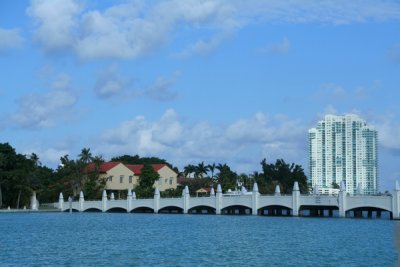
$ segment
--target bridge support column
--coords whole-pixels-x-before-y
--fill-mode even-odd
[[[400,219],[400,200],[399,202],[400,196],[400,188],[399,183],[400,182],[396,181],[396,185],[392,195],[392,215],[393,219],[397,219],[396,220]]]
[[[252,199],[252,215],[257,215],[258,213],[259,192],[258,188],[258,184],[255,182],[253,186]]]
[[[59,196],[58,209],[60,209],[60,211],[63,211],[64,207],[64,198],[62,192],[59,194]]]
[[[183,199],[184,197],[183,213],[186,214],[187,214],[189,209],[190,195],[189,191],[188,186],[185,186],[184,190]]]
[[[218,184],[217,187],[217,191],[215,201],[216,201],[215,206],[216,210],[216,214],[219,215],[221,214],[222,200],[222,189],[220,184]]]
[[[132,192],[129,188],[128,190],[127,197],[127,212],[129,213],[132,209]]]
[[[108,202],[106,190],[103,190],[102,199],[102,212],[105,212],[107,209],[107,200]]]
[[[160,192],[158,188],[156,187],[154,195],[154,213],[158,213],[159,209],[160,197]]]
[[[343,180],[342,180],[340,185],[340,189],[338,198],[339,210],[339,217],[345,218],[346,216],[346,211],[347,207],[346,203],[347,199],[347,194],[345,184]]]
[[[81,213],[84,209],[84,196],[83,191],[80,191],[79,202],[79,210]]]
[[[292,204],[293,216],[299,216],[300,198],[300,192],[298,183],[297,180],[294,184],[292,194]]]

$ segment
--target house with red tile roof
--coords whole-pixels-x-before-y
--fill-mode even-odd
[[[142,164],[125,164],[121,162],[104,162],[98,166],[100,174],[100,178],[106,179],[106,185],[104,189],[114,191],[127,191],[127,189],[134,189],[138,184],[139,177],[141,174],[141,170],[144,165]],[[153,169],[157,172],[160,176],[159,180],[155,182],[153,186],[158,188],[161,192],[168,189],[177,189],[177,173],[171,169],[168,165],[164,164],[152,164]],[[94,169],[95,167],[94,163],[88,165],[88,169]]]

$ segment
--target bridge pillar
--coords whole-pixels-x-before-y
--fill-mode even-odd
[[[184,189],[184,194],[183,199],[184,197],[183,213],[186,214],[187,214],[189,209],[190,195],[189,190],[187,184]]]
[[[129,213],[132,209],[132,192],[129,188],[128,190],[127,197],[127,212]]]
[[[59,198],[58,207],[62,212],[64,207],[64,204],[63,206],[64,202],[64,198],[62,192],[59,194]]]
[[[83,191],[80,191],[79,202],[79,210],[81,213],[84,209],[84,196]]]
[[[299,186],[297,181],[296,180],[293,187],[292,196],[292,204],[293,216],[297,216],[299,215],[300,199],[300,193]]]
[[[258,188],[258,184],[256,182],[253,184],[252,201],[252,215],[257,215],[258,213],[259,192]]]
[[[158,213],[159,209],[160,197],[160,192],[158,188],[156,187],[154,195],[154,213]]]
[[[338,198],[339,210],[339,217],[345,218],[346,216],[346,211],[347,207],[346,203],[347,197],[346,187],[344,181],[342,180],[340,185],[340,189]]]
[[[107,209],[107,200],[108,202],[106,190],[103,190],[102,199],[102,212],[105,212]]]
[[[218,184],[217,187],[217,191],[215,200],[216,200],[215,206],[216,210],[216,214],[219,215],[221,214],[222,200],[222,189],[220,184]]]
[[[394,192],[393,190],[392,201],[392,215],[393,219],[400,219],[400,200],[399,202],[400,196],[400,188],[399,183],[400,182],[396,181],[396,186]]]

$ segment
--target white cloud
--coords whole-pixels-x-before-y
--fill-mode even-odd
[[[195,31],[199,29],[206,33],[204,38],[195,41],[182,52],[176,55],[190,55],[194,53],[203,54],[213,50],[223,41],[226,36],[249,24],[272,22],[307,23],[311,22],[333,24],[358,23],[373,20],[399,19],[400,15],[400,5],[394,1],[377,2],[373,1],[239,1],[198,1],[192,0],[182,1],[176,0],[146,3],[136,1],[113,5],[103,10],[86,10],[81,3],[75,0],[54,1],[50,0],[33,0],[27,12],[35,21],[34,35],[36,40],[47,51],[63,49],[69,49],[82,59],[112,58],[117,59],[132,59],[151,53],[170,41],[180,29]],[[282,52],[289,50],[290,42],[285,38],[282,43],[269,49]]]
[[[290,48],[291,45],[288,39],[288,38],[285,37],[281,42],[272,44],[268,44],[268,45],[257,50],[261,53],[278,54],[284,54],[288,52]]]
[[[176,72],[169,76],[160,76],[150,85],[141,89],[137,88],[133,84],[132,79],[119,74],[117,66],[118,65],[112,64],[103,69],[98,73],[96,82],[94,87],[94,91],[97,96],[101,98],[105,98],[118,97],[118,99],[146,98],[162,102],[174,100],[178,94],[170,89],[176,82],[180,75],[180,73]]]
[[[71,49],[77,37],[77,32],[79,24],[76,16],[80,13],[81,9],[80,5],[76,1],[72,0],[55,1],[49,0],[32,0],[30,6],[27,10],[28,15],[34,19],[35,24],[34,39],[47,51],[53,52],[63,49]]]
[[[158,77],[155,81],[151,86],[144,90],[143,94],[148,97],[155,100],[162,101],[170,101],[175,99],[177,95],[176,93],[170,90],[170,89],[176,82],[179,76],[179,72],[175,72],[172,76],[168,77],[162,76]]]
[[[257,113],[254,117],[241,119],[227,126],[211,125],[207,122],[188,123],[182,120],[175,110],[169,109],[156,121],[148,121],[143,115],[124,122],[118,127],[104,132],[101,136],[97,151],[108,151],[110,157],[126,153],[131,154],[139,154],[145,156],[157,156],[165,158],[176,164],[184,166],[190,162],[206,161],[211,162],[230,162],[236,166],[248,166],[249,161],[253,162],[256,167],[262,158],[266,157],[270,160],[276,160],[270,157],[285,158],[289,155],[289,160],[303,160],[303,155],[298,153],[299,148],[306,139],[306,130],[298,121],[292,120],[282,115],[276,115],[269,118],[263,113]],[[237,170],[241,171],[251,171],[249,170]],[[242,160],[246,158],[246,163]]]
[[[3,50],[10,49],[18,47],[22,44],[23,40],[18,29],[8,29],[0,28],[0,51]]]
[[[76,103],[77,98],[70,88],[69,77],[64,74],[60,74],[52,84],[53,87],[45,93],[33,93],[23,96],[17,100],[18,110],[10,116],[12,123],[20,127],[29,128],[45,128],[54,127],[58,122],[66,120],[70,114],[71,110],[69,109]]]
[[[128,79],[125,79],[118,74],[116,65],[113,64],[98,72],[96,83],[94,89],[96,95],[103,98],[110,97],[120,94],[124,90],[125,86],[129,83]]]

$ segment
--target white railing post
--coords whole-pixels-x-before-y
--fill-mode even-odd
[[[297,181],[296,180],[293,187],[292,196],[292,204],[293,216],[299,216],[300,198],[300,193],[299,186]]]
[[[259,195],[258,184],[255,182],[253,186],[252,199],[252,215],[257,215],[258,213],[258,202]]]
[[[108,202],[106,190],[103,190],[102,199],[102,212],[106,212],[107,208],[107,200]]]
[[[127,199],[127,212],[129,213],[131,211],[132,207],[132,192],[129,188],[128,190]]]
[[[216,210],[216,214],[219,215],[221,214],[222,206],[222,189],[220,184],[218,184],[217,187],[216,199],[214,200],[216,200],[215,205]]]
[[[156,187],[154,195],[154,213],[158,213],[159,209],[160,199],[160,192],[158,188]]]
[[[84,196],[83,191],[80,191],[79,202],[79,210],[81,213],[84,209]]]
[[[60,209],[60,211],[63,211],[64,207],[64,198],[62,192],[60,192],[59,196],[58,209]]]
[[[187,184],[184,189],[184,198],[183,213],[186,214],[187,214],[189,209],[190,195],[189,190]]]
[[[347,195],[345,183],[342,179],[340,186],[340,189],[338,197],[339,211],[339,217],[345,218],[346,216],[346,205]]]
[[[393,219],[400,219],[400,188],[399,183],[397,180],[396,183],[395,190],[393,191],[392,200],[392,215]]]

